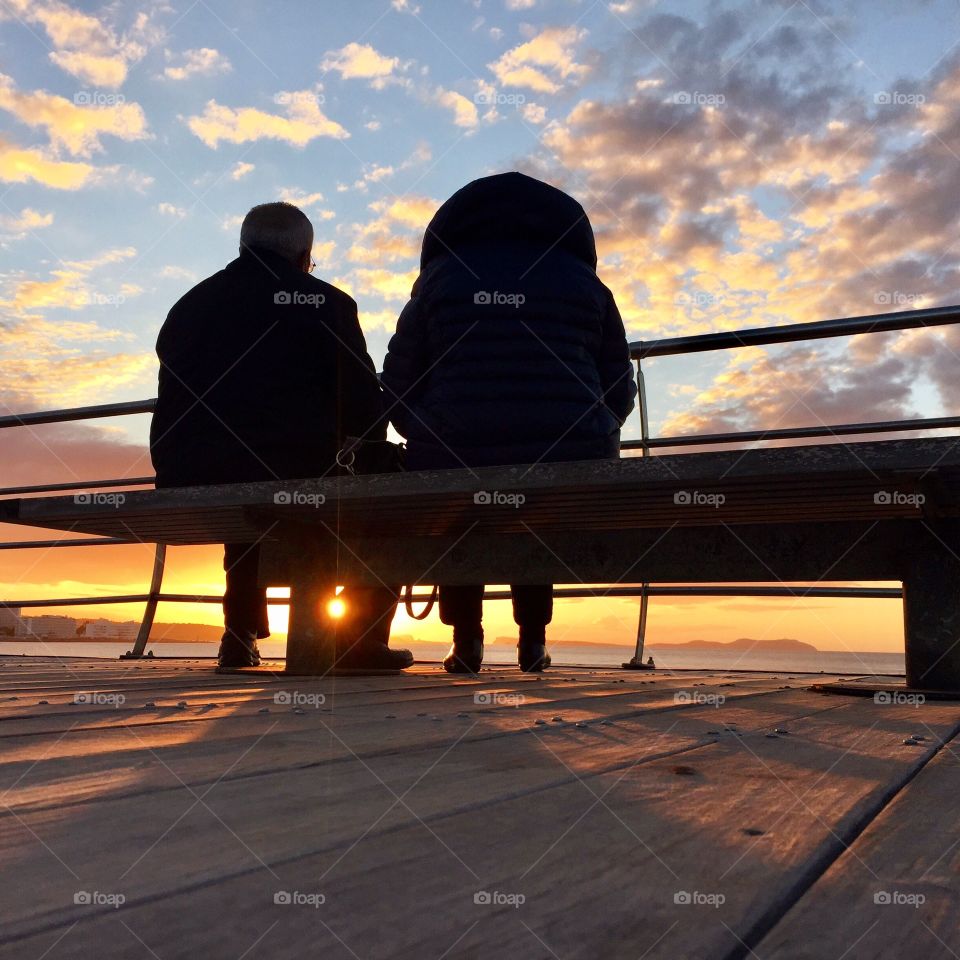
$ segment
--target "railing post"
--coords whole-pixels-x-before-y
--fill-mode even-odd
[[[625,669],[647,669],[651,668],[642,660],[645,639],[647,616],[649,583],[645,582],[641,584],[641,594],[635,651],[633,657],[621,665]],[[642,369],[642,359],[638,356],[636,378],[638,394],[638,407],[641,423],[641,456],[646,457],[650,455],[650,449],[648,444],[649,436],[648,411],[644,375]]]
[[[154,564],[148,596],[138,633],[133,649],[125,654],[121,655],[121,659],[138,659],[143,657],[153,624],[161,590],[165,563],[166,544],[157,543],[155,553]]]

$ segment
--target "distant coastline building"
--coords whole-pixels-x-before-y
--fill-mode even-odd
[[[73,639],[77,636],[78,621],[70,617],[50,615],[38,616],[18,617],[15,635],[19,637],[32,637],[46,639]]]
[[[136,639],[140,624],[136,621],[117,622],[102,618],[87,621],[85,628],[85,636],[89,639],[115,640],[122,641],[132,641]]]
[[[6,608],[0,608],[0,635],[4,635],[13,636],[17,634],[21,618],[21,608],[17,607],[8,607]]]

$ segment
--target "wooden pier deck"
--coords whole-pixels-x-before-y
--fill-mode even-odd
[[[452,678],[425,664],[402,676],[302,678],[215,675],[209,662],[58,660],[5,657],[0,659],[0,837],[4,880],[0,894],[0,959],[75,958],[332,958],[560,958],[763,958],[952,958],[960,953],[960,702],[890,703],[812,692],[810,677],[784,674],[553,669],[540,678],[494,667],[477,678]]]

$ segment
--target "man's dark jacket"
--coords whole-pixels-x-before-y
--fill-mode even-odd
[[[358,321],[356,303],[342,291],[297,269],[293,264],[268,251],[244,249],[236,260],[189,291],[172,307],[158,337],[159,391],[149,439],[159,487],[320,476],[330,471],[345,435],[385,438],[382,396]]]
[[[391,419],[408,444],[407,466],[419,469],[618,457],[620,427],[632,408],[636,391],[623,324],[612,294],[596,275],[597,258],[592,228],[581,205],[560,190],[517,172],[483,178],[465,186],[442,205],[426,229],[421,256],[421,271],[389,345],[382,377]]]

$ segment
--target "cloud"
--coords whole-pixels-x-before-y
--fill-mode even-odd
[[[352,42],[339,49],[327,51],[319,66],[325,72],[338,72],[343,79],[365,79],[370,81],[370,85],[376,89],[381,89],[392,81],[397,82],[396,73],[405,68],[398,57],[389,57],[382,54],[370,45]]]
[[[426,196],[407,195],[389,200],[382,200],[371,203],[368,208],[376,215],[369,222],[353,227],[352,242],[346,253],[346,260],[369,267],[382,267],[407,260],[412,265],[417,262],[424,228],[439,206],[438,202]],[[409,272],[405,269],[398,275],[403,277],[400,287],[409,290]],[[378,281],[381,286],[395,291],[398,287],[380,277]]]
[[[280,199],[296,206],[304,210],[315,207],[324,200],[324,194],[320,192],[306,193],[295,187],[289,187],[280,189]],[[335,211],[328,209],[317,209],[312,211],[311,216],[315,219],[328,220],[335,218]]]
[[[104,106],[79,105],[62,97],[42,91],[26,93],[16,90],[10,77],[0,74],[0,109],[4,109],[28,126],[45,128],[54,149],[66,149],[71,155],[87,157],[101,149],[100,136],[109,135],[128,141],[144,139],[148,136],[146,119],[140,105],[120,100]]]
[[[573,47],[586,36],[586,31],[572,27],[565,28],[549,27],[528,41],[506,52],[497,61],[487,64],[503,86],[528,88],[541,93],[556,93],[567,82],[578,82],[589,72],[589,68],[574,61]]]
[[[24,22],[42,25],[54,49],[49,54],[50,60],[61,69],[83,81],[99,87],[114,88],[121,86],[126,79],[130,63],[138,62],[146,53],[149,45],[159,41],[162,35],[147,13],[138,13],[128,31],[119,33],[105,21],[91,14],[77,10],[57,0],[46,2],[42,0],[9,0],[8,7]]]
[[[202,114],[187,118],[188,127],[207,146],[216,149],[220,142],[243,143],[266,139],[275,139],[301,148],[317,137],[347,138],[351,135],[338,123],[328,118],[321,109],[316,93],[305,90],[291,93],[277,94],[276,101],[284,103],[286,116],[268,113],[253,107],[232,108],[218,104],[215,100],[208,101]]]
[[[166,77],[173,80],[183,80],[198,75],[208,76],[219,73],[229,72],[233,69],[229,59],[214,48],[204,47],[186,50],[181,54],[182,64],[166,66],[164,73]],[[172,54],[168,50],[167,55],[172,58]]]
[[[434,93],[434,99],[440,105],[452,111],[454,124],[459,127],[470,128],[476,127],[478,123],[478,113],[476,105],[470,100],[458,92],[438,87]]]
[[[361,294],[376,296],[390,302],[404,302],[409,298],[411,289],[419,271],[415,269],[400,273],[380,268],[358,268],[350,273],[350,278],[356,291]]]
[[[517,11],[531,9],[536,5],[537,0],[505,0],[505,8],[511,11]]]
[[[23,234],[32,230],[49,226],[54,222],[54,213],[41,213],[26,206],[18,214],[0,217],[0,228],[16,234]]]
[[[186,209],[174,205],[168,202],[164,201],[158,204],[157,209],[162,215],[174,217],[179,219],[186,217],[187,213]]]
[[[255,168],[255,164],[240,161],[235,164],[230,173],[230,178],[236,181],[241,179],[253,171]]]
[[[97,168],[86,163],[61,161],[51,157],[44,151],[36,148],[23,148],[0,138],[0,181],[15,183],[26,183],[31,181],[57,189],[68,190],[76,190],[96,179],[98,175]]]
[[[39,280],[30,278],[14,280],[10,285],[12,289],[8,296],[0,301],[0,309],[11,318],[38,318],[37,312],[55,308],[77,310],[93,306],[116,306],[142,291],[134,285],[114,282],[98,285],[91,284],[90,274],[101,267],[113,265],[136,257],[136,250],[132,247],[110,249],[97,257],[82,261],[65,261],[57,268],[50,271],[51,279]],[[16,319],[7,323],[5,338],[10,339],[19,333]],[[61,336],[68,336],[69,328],[61,325],[58,329]],[[81,336],[88,336],[92,330],[84,326],[80,331]],[[31,328],[24,332],[35,335],[38,328]]]

